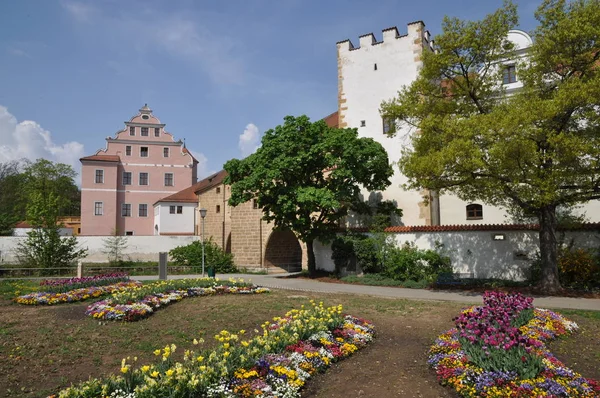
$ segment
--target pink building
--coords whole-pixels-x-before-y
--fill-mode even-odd
[[[181,140],[175,141],[172,134],[165,131],[162,123],[152,114],[152,110],[146,105],[129,122],[125,122],[125,128],[117,133],[115,137],[107,137],[106,149],[99,150],[96,154],[82,158],[81,211],[81,235],[111,235],[115,229],[122,235],[155,235],[153,204],[162,198],[184,189],[195,183],[197,178],[197,161],[185,147]]]

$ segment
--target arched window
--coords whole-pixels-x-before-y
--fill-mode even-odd
[[[481,219],[483,218],[483,214],[482,205],[478,204],[470,204],[466,206],[466,216],[467,220],[476,220]]]

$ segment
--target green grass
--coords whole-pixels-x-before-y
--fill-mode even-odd
[[[600,311],[588,310],[565,309],[562,309],[557,311],[561,313],[561,314],[565,316],[576,315],[590,319],[596,320],[600,320]]]

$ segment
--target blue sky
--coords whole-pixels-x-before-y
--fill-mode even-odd
[[[467,19],[479,19],[501,6],[502,0],[406,1],[277,0],[226,1],[176,0],[169,1],[75,0],[21,0],[0,2],[0,162],[22,157],[42,157],[71,164],[79,170],[78,157],[92,154],[105,145],[104,137],[113,135],[146,102],[176,138],[186,139],[187,146],[200,160],[200,177],[221,169],[226,160],[247,155],[258,145],[262,133],[280,123],[285,115],[307,114],[316,121],[337,109],[337,85],[336,42],[349,38],[357,45],[359,35],[372,32],[380,39],[382,29],[393,26],[405,33],[407,23],[422,19],[433,35],[439,33],[442,18],[446,15]],[[533,12],[542,0],[519,0],[520,28],[530,32],[535,26]]]

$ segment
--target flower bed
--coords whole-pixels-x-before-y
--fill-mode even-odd
[[[596,381],[585,378],[567,367],[547,350],[545,342],[556,337],[570,333],[577,328],[576,324],[549,310],[532,308],[532,299],[518,294],[508,294],[496,292],[485,292],[484,297],[484,306],[467,308],[455,320],[456,327],[440,336],[430,350],[429,363],[435,370],[441,384],[452,386],[462,397],[600,397],[600,384]]]
[[[135,281],[121,282],[115,284],[104,286],[93,286],[84,288],[80,288],[61,293],[43,292],[35,292],[20,296],[14,299],[17,303],[29,305],[52,305],[82,301],[92,298],[98,298],[105,295],[125,291],[139,287],[142,283]]]
[[[138,398],[164,396],[197,396],[213,398],[220,397],[274,397],[291,398],[300,396],[300,389],[312,375],[327,368],[332,363],[350,355],[371,341],[374,335],[374,327],[369,322],[349,315],[343,316],[341,306],[326,307],[312,302],[312,307],[289,311],[285,316],[263,324],[261,333],[250,339],[244,340],[245,330],[234,334],[224,330],[214,337],[219,343],[215,349],[201,352],[185,351],[182,362],[175,362],[172,357],[177,348],[173,345],[154,351],[161,360],[153,364],[134,367],[129,358],[123,360],[119,375],[113,375],[103,380],[92,379],[79,385],[65,389],[58,394],[59,398],[108,396]]]
[[[216,285],[208,287],[191,287],[184,290],[170,290],[146,295],[137,302],[127,301],[124,304],[118,303],[124,301],[119,296],[129,296],[131,292],[125,292],[114,294],[112,298],[105,299],[92,304],[86,309],[86,314],[97,319],[113,320],[136,321],[147,317],[151,315],[158,309],[188,297],[213,295],[218,294],[256,294],[268,292],[270,289],[256,286],[237,286]]]
[[[127,273],[121,272],[117,272],[115,273],[105,274],[87,277],[78,278],[56,279],[51,279],[40,282],[40,289],[45,292],[64,293],[77,289],[95,286],[96,287],[100,286],[113,285],[120,282],[125,282],[129,281],[129,277]]]

